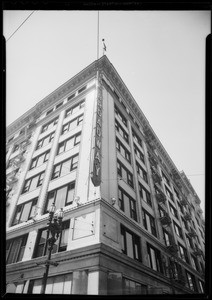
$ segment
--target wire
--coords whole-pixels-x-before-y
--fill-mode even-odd
[[[35,11],[33,11],[20,25],[19,26],[12,34],[13,35],[9,35],[11,36],[5,41],[8,42],[9,40],[20,28],[27,20]]]

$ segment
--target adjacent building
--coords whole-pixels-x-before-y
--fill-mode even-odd
[[[51,294],[97,294],[102,295],[121,294],[188,294],[204,292],[204,221],[199,199],[184,172],[179,172],[150,125],[146,118],[108,58],[104,55],[61,86],[7,127],[6,164],[7,185],[6,190],[6,270],[7,292],[20,293],[40,293],[47,250],[45,246],[49,207],[54,203],[57,211],[63,207],[64,214],[62,232],[54,247],[51,259],[59,264],[50,266],[46,292]]]

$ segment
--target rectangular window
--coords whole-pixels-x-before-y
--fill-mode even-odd
[[[115,113],[117,117],[121,120],[126,127],[127,127],[127,120],[120,111],[115,104]]]
[[[119,152],[120,152],[122,156],[126,158],[129,163],[131,162],[131,158],[130,153],[125,147],[119,140],[120,139],[116,138],[116,147]]]
[[[69,159],[59,163],[60,164],[55,165],[53,169],[52,178],[50,179],[54,179],[60,177],[61,177],[68,174],[72,171],[77,168],[78,162],[78,154],[70,158]]]
[[[179,252],[178,252],[182,260],[183,260],[188,263],[189,263],[188,255],[187,254],[187,250],[184,248],[186,247],[184,247],[178,243],[179,248]]]
[[[53,112],[54,108],[50,109],[50,110],[46,112],[46,116]]]
[[[37,175],[26,180],[25,181],[24,186],[22,192],[22,194],[28,192],[29,192],[35,189],[41,185],[42,185],[43,180],[44,176],[44,173],[46,172],[44,172],[37,174]]]
[[[125,168],[121,162],[117,161],[118,169],[118,175],[133,188],[134,187],[133,184],[133,176],[131,172],[126,168]]]
[[[15,225],[20,223],[25,222],[31,219],[35,214],[37,202],[38,198],[36,198],[32,200],[25,203],[21,204],[16,207],[16,210],[12,225],[14,226]]]
[[[198,263],[197,258],[192,255],[191,254],[191,258],[192,264],[193,266],[196,271],[200,271]]]
[[[118,193],[119,195],[119,206],[121,210],[125,212],[128,216],[136,221],[137,221],[136,203],[134,199],[130,196],[122,189],[119,187]]]
[[[167,231],[163,228],[163,233],[164,241],[166,246],[170,246],[171,244],[171,240],[169,232]]]
[[[52,191],[49,191],[47,195],[47,199],[46,208],[44,213],[46,213],[50,210],[49,209],[53,202],[54,203],[57,209],[63,208],[65,206],[69,205],[73,203],[73,199],[75,186],[75,182],[73,182],[68,185],[58,188]]]
[[[198,280],[201,293],[204,293],[204,282],[203,282],[199,280]]]
[[[54,132],[50,134],[38,141],[37,145],[36,150],[41,148],[45,146],[50,143],[53,139],[55,134],[55,132]]]
[[[48,161],[50,152],[50,150],[47,151],[36,157],[32,159],[30,167],[30,170],[34,168],[38,167],[44,163]]]
[[[142,147],[142,140],[141,139],[133,129],[132,130],[132,135],[135,141]]]
[[[75,97],[75,93],[74,93],[68,97],[68,101],[69,101]]]
[[[175,207],[169,203],[170,211],[172,214],[173,215],[178,219],[178,216],[177,211]]]
[[[147,172],[140,166],[141,165],[137,163],[139,162],[136,162],[136,166],[137,172],[143,179],[146,183],[148,183],[147,174]]]
[[[136,295],[147,294],[147,286],[134,281],[130,280],[126,278],[123,278],[123,294],[126,295]]]
[[[83,119],[83,115],[80,115],[80,116],[72,120],[64,125],[63,124],[62,130],[62,134],[64,134],[72,130],[78,126],[82,124]]]
[[[130,231],[128,229],[121,225],[121,229],[122,247],[122,252],[132,258],[140,261],[141,259],[140,239],[137,235]]]
[[[138,148],[134,143],[134,151],[136,156],[145,164],[144,155]]]
[[[162,170],[162,175],[164,180],[168,186],[170,186],[170,182],[168,178],[163,172]]]
[[[67,151],[71,149],[80,143],[81,136],[81,132],[79,133],[78,133],[70,138],[60,143],[58,147],[57,155]]]
[[[83,100],[79,103],[68,109],[65,114],[65,117],[67,117],[75,113],[83,107],[84,107],[85,103],[85,99]]]
[[[186,278],[187,280],[186,284],[190,290],[191,289],[193,291],[197,291],[197,289],[194,275],[190,273],[187,271],[186,272]]]
[[[165,189],[166,193],[170,199],[174,202],[173,195],[165,185]]]
[[[42,133],[48,130],[49,129],[50,129],[55,126],[58,122],[58,117],[56,118],[53,120],[52,120],[46,124],[44,125],[43,126],[41,132]]]
[[[87,87],[87,85],[84,86],[78,90],[78,94],[79,94],[84,91]]]
[[[152,204],[150,192],[145,189],[139,181],[139,189],[140,197],[148,204],[152,207]]]
[[[69,228],[70,224],[70,220],[69,220],[62,223],[62,231],[59,237],[55,243],[53,247],[52,254],[55,253],[59,252],[66,251],[67,247],[68,239]],[[39,230],[36,244],[34,258],[36,257],[45,256],[47,253],[47,247],[45,247],[47,235],[47,228],[45,228],[40,230]]]
[[[188,244],[191,249],[194,249],[194,245],[192,239],[192,238],[187,235],[186,236],[186,237]]]
[[[61,103],[57,104],[55,109],[57,109],[63,105],[63,102],[59,102]]]
[[[125,141],[129,144],[129,137],[127,133],[121,126],[117,120],[115,120],[115,127],[117,132],[119,132],[119,133]]]
[[[179,226],[173,221],[174,229],[176,234],[182,239],[183,239],[183,236],[181,227]]]
[[[17,238],[15,238],[11,240],[7,240],[6,245],[6,264],[9,264],[18,262],[22,260],[26,244],[28,236],[28,234]]]
[[[142,212],[143,218],[143,222],[145,229],[149,231],[149,232],[155,236],[157,236],[155,224],[155,220],[154,217],[151,216],[147,211],[143,209]]]
[[[162,262],[161,258],[161,254],[159,250],[152,246],[148,243],[147,242],[147,247],[148,257],[149,267],[156,271],[163,273]]]

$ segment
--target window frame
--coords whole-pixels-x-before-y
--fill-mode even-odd
[[[79,159],[79,153],[76,154],[69,158],[53,166],[52,177],[51,175],[51,180],[56,179],[60,177],[66,176],[67,175],[73,171],[73,170],[77,169],[78,165],[78,159],[77,161],[77,165],[73,167],[76,163],[73,163],[73,162],[76,157]],[[61,172],[63,168],[63,165],[67,164],[70,160],[70,166],[69,171],[61,176]],[[58,176],[55,176],[55,174],[57,174],[58,172]]]
[[[14,217],[13,218],[12,226],[14,226],[24,222],[26,222],[32,219],[33,218],[32,213],[34,208],[36,208],[38,200],[38,197],[32,199],[31,200],[18,205],[17,205]],[[29,204],[29,203],[31,204],[29,209],[28,212],[28,218],[27,216],[26,220],[21,221],[21,218],[24,211],[25,206]],[[19,212],[19,215],[18,219],[19,219],[16,223],[15,220],[17,216]]]
[[[148,184],[148,178],[147,173],[137,161],[136,162],[136,170],[139,175],[139,177],[140,175],[142,179]]]
[[[160,250],[159,250],[153,246],[149,243],[147,241],[147,249],[148,257],[149,267],[154,270],[163,274],[164,274],[164,271],[162,265],[162,261],[161,254]],[[156,265],[156,270],[154,267],[152,254],[154,251],[154,258]],[[152,253],[150,250],[150,249],[153,251]]]
[[[61,135],[63,135],[70,131],[70,124],[74,122],[76,122],[76,124],[75,128],[80,125],[81,125],[82,121],[83,123],[84,116],[82,113],[81,115],[71,120],[63,125],[62,128]],[[67,129],[64,130],[64,128],[66,128],[67,126]]]
[[[42,126],[41,133],[45,132],[49,129],[54,127],[54,126],[58,124],[59,117],[57,115],[57,117],[47,123]]]
[[[131,164],[131,155],[129,151],[118,138],[117,136],[116,138],[116,148],[123,157]],[[124,154],[122,154],[121,147],[123,150]]]
[[[121,223],[121,230],[122,244],[122,253],[126,254],[127,256],[132,258],[138,261],[141,261],[141,250],[140,237],[136,234],[128,229],[123,225]],[[126,233],[127,233],[132,236],[132,241],[133,257],[132,257],[128,255],[127,246],[127,240]]]
[[[75,113],[75,112],[74,110],[78,108],[79,111],[83,106],[84,108],[85,103],[85,99],[84,99],[82,100],[76,104],[69,108],[65,111],[65,118],[66,118]]]
[[[140,182],[138,182],[139,188],[139,194],[143,201],[149,205],[151,207],[152,207],[152,203],[151,194]],[[145,192],[145,196],[144,198],[144,194]]]
[[[129,135],[117,120],[115,118],[115,128],[116,130],[125,141],[129,144]]]
[[[63,207],[73,204],[74,198],[74,196],[72,200],[68,201],[69,191],[73,190],[73,197],[74,195],[75,189],[75,185],[76,185],[75,181],[73,181],[68,184],[64,185],[52,190],[48,191],[45,205],[44,214],[48,213],[49,200],[53,199],[52,200],[52,202],[56,204],[54,205],[57,206],[57,196],[58,190],[62,189],[66,187],[67,187],[66,194],[64,201],[64,203]],[[53,193],[53,197],[51,199],[50,197]]]
[[[80,144],[81,140],[81,131],[79,132],[78,133],[63,141],[59,143],[57,151],[57,155],[61,155],[60,154],[70,150],[72,149],[79,144]],[[67,150],[66,151],[67,143],[71,140],[73,139],[74,140],[73,143],[73,147]],[[60,150],[63,146],[64,150],[60,152]],[[76,142],[76,141],[79,136],[80,138],[80,140]]]
[[[43,179],[42,177],[44,177],[45,171],[42,171],[44,172],[39,172],[41,173],[37,174],[36,175],[29,178],[24,181],[24,186],[23,186],[21,194],[28,193],[26,192],[31,192],[32,190],[30,190],[31,185],[33,178],[34,180],[37,176],[37,182],[36,186],[33,190],[34,190],[40,186],[42,185]]]
[[[118,159],[117,161],[117,172],[118,174],[122,179],[123,180],[134,189],[133,175]],[[126,172],[127,176],[127,177],[125,180],[122,176],[123,171],[121,170],[124,170]],[[120,169],[119,167],[120,165]]]
[[[48,161],[50,153],[50,149],[37,156],[32,159],[31,162],[29,170],[31,170],[38,167]],[[43,155],[43,162],[38,165],[37,165],[39,160]]]
[[[20,261],[22,261],[23,258],[26,245],[27,244],[28,234],[25,234],[20,236],[6,241],[6,265],[13,264],[11,263],[16,263]],[[9,260],[10,257],[12,261],[10,262],[8,262]],[[7,244],[7,242],[9,244],[9,248]],[[15,246],[14,244],[15,242]]]
[[[50,142],[54,139],[55,133],[56,132],[53,132],[51,133],[39,140],[38,140],[36,148],[36,150],[40,149],[45,146],[46,146],[50,143],[52,143]],[[44,141],[46,140],[49,142],[45,145],[44,146]]]
[[[142,209],[142,216],[144,228],[149,232],[156,237],[157,237],[157,233],[156,226],[155,218],[143,208]],[[147,218],[149,218],[149,222],[148,223]],[[148,225],[149,223],[150,227]]]

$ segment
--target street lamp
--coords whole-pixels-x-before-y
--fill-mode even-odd
[[[44,253],[46,252],[48,245],[48,254],[47,259],[45,262],[45,267],[46,269],[44,274],[42,283],[41,294],[45,294],[45,292],[47,281],[49,270],[49,266],[52,265],[56,266],[59,264],[55,262],[51,262],[51,254],[55,243],[59,237],[61,233],[62,229],[62,221],[64,213],[63,212],[63,208],[61,208],[57,215],[53,214],[55,213],[56,208],[54,203],[53,202],[49,210],[49,217],[47,225],[47,236]]]

